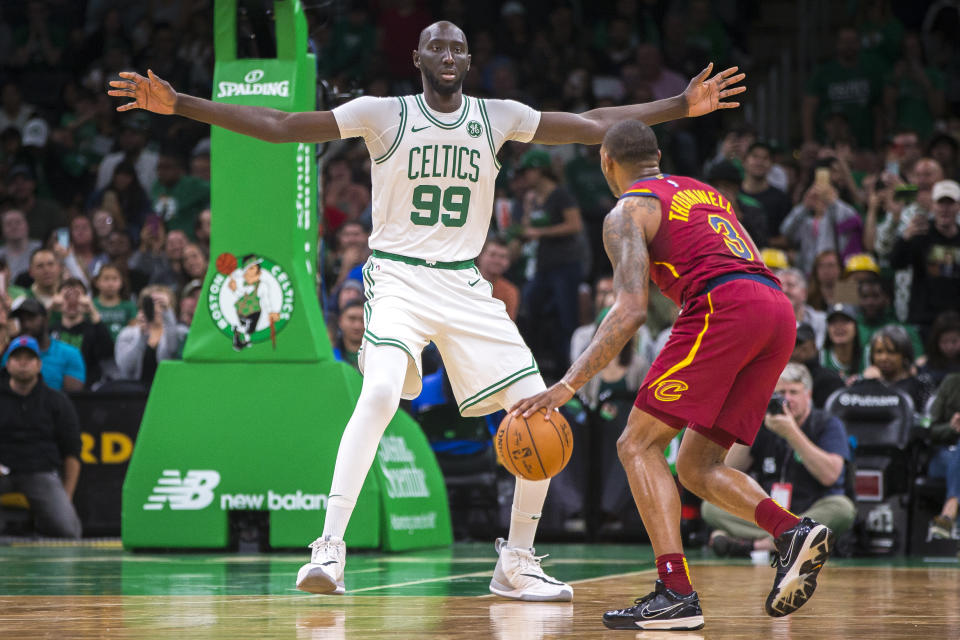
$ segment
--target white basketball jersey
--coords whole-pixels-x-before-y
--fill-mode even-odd
[[[478,99],[464,95],[460,109],[452,113],[433,112],[421,95],[385,98],[360,97],[333,110],[342,138],[363,136],[371,159],[373,230],[369,241],[372,249],[430,261],[449,262],[475,258],[481,250],[487,234],[493,207],[495,182],[500,166],[495,154],[506,140],[530,141],[539,125],[540,113],[516,101]]]

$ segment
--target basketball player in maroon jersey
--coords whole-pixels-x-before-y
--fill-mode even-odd
[[[616,300],[585,351],[556,385],[515,405],[512,410],[525,415],[562,406],[615,356],[645,321],[649,278],[682,309],[669,339],[644,380],[617,449],[654,550],[659,576],[655,590],[628,608],[605,613],[603,623],[613,629],[698,629],[704,624],[698,597],[692,588],[681,541],[679,495],[663,452],[680,429],[687,427],[675,465],[681,483],[697,495],[768,531],[775,539],[776,580],[765,605],[772,617],[790,614],[811,598],[817,576],[831,549],[831,530],[808,518],[799,518],[772,500],[751,477],[725,465],[724,459],[733,442],[750,445],[756,436],[777,381],[795,346],[795,316],[774,275],[766,268],[755,245],[739,223],[732,205],[715,188],[691,178],[660,174],[658,141],[650,128],[637,121],[623,121],[608,129],[601,148],[601,168],[619,202],[604,220],[604,245],[613,265]]]

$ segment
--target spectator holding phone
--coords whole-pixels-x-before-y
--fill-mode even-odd
[[[831,184],[831,173],[829,167],[818,167],[815,172],[814,181],[804,193],[802,201],[793,208],[781,225],[780,232],[797,254],[794,264],[808,275],[812,272],[815,257],[826,250],[835,250],[841,257],[862,251],[862,222],[854,207],[840,199],[837,191]]]
[[[910,289],[908,322],[928,329],[936,316],[941,312],[960,309],[960,230],[957,219],[960,208],[960,184],[952,180],[942,180],[933,185],[932,194],[934,215],[932,225],[923,214],[915,216],[894,246],[891,256],[891,266],[900,269],[912,266],[912,279]]]
[[[812,377],[803,365],[792,362],[787,364],[776,386],[776,392],[768,407],[761,429],[751,447],[734,443],[726,457],[727,465],[751,474],[779,504],[800,516],[807,516],[821,522],[838,534],[850,528],[856,516],[856,506],[846,494],[846,467],[851,458],[846,429],[840,419],[812,406]],[[705,501],[700,511],[711,531],[710,543],[716,553],[722,556],[749,556],[752,550],[774,550],[773,539],[755,524],[738,518]]]
[[[151,386],[159,362],[169,359],[179,359],[188,329],[178,324],[174,311],[175,305],[173,292],[167,286],[155,285],[147,285],[140,294],[136,323],[121,330],[118,336],[115,348],[115,353],[120,379],[140,381],[146,389]]]
[[[914,218],[918,216],[925,218],[931,213],[933,201],[932,194],[933,185],[944,179],[943,170],[937,161],[930,158],[921,158],[913,166],[908,177],[911,182],[906,185],[896,176],[884,174],[874,186],[881,204],[885,205],[886,213],[884,219],[877,224],[874,250],[881,259],[888,260],[897,238],[902,236]],[[895,187],[914,185],[915,189]]]
[[[68,278],[61,285],[51,313],[50,336],[79,349],[83,357],[86,370],[86,385],[92,387],[102,380],[105,369],[109,371],[113,369],[114,345],[108,329],[101,321],[101,317],[83,282],[75,278]]]

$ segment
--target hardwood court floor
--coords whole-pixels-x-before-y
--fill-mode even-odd
[[[348,563],[346,596],[311,596],[292,589],[292,580],[304,557],[286,554],[129,554],[115,548],[76,548],[0,547],[0,638],[266,639],[327,640],[379,638],[427,638],[521,640],[560,638],[714,639],[725,638],[796,640],[834,638],[879,640],[907,638],[960,638],[960,571],[956,562],[831,560],[824,571],[815,598],[796,614],[780,620],[765,616],[762,605],[772,582],[773,569],[744,561],[723,563],[693,552],[691,569],[707,621],[704,629],[693,632],[620,632],[605,630],[599,619],[605,609],[624,606],[650,589],[655,578],[650,547],[618,545],[546,545],[539,551],[554,554],[543,562],[548,571],[575,584],[574,603],[521,603],[494,598],[485,590],[494,561],[490,545],[457,545],[449,549],[395,554],[350,554]]]

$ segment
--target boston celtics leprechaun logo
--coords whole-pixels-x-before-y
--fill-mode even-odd
[[[208,307],[214,322],[223,334],[232,340],[234,350],[239,351],[249,347],[254,343],[270,340],[275,350],[277,333],[287,325],[294,309],[294,295],[293,284],[289,276],[282,268],[265,257],[254,254],[246,254],[239,259],[231,253],[221,253],[216,260],[216,274],[209,288]]]

